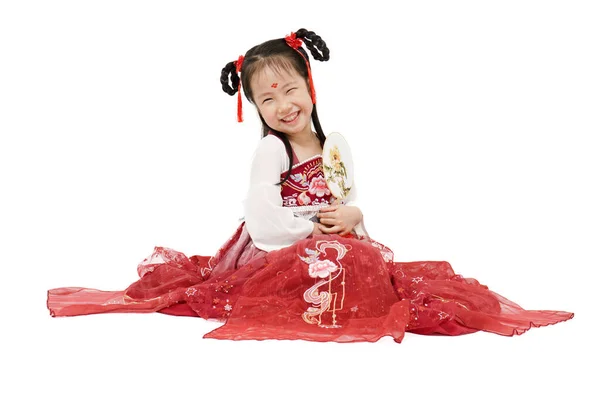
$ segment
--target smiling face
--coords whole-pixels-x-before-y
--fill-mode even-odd
[[[306,80],[293,69],[282,70],[275,70],[267,66],[262,70],[254,75],[250,83],[253,95],[253,101],[264,120],[271,129],[279,131],[290,137],[312,134],[311,125],[311,115],[313,107],[312,101]]]

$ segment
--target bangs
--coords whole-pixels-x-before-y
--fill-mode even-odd
[[[263,71],[268,68],[275,73],[279,75],[288,74],[292,71],[295,71],[301,75],[301,71],[297,71],[295,65],[287,57],[281,56],[272,56],[259,59],[254,62],[252,66],[254,71],[251,72],[251,74],[258,71]]]

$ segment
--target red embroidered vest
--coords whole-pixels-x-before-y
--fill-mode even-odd
[[[281,185],[281,194],[284,207],[302,207],[302,211],[315,211],[331,203],[335,200],[327,186],[323,172],[321,155],[317,155],[301,163],[295,164],[292,168],[291,174],[287,181]],[[282,181],[287,174],[287,170],[281,174]]]
[[[291,207],[297,215],[314,215],[321,208],[332,203],[335,199],[331,194],[326,182],[323,171],[321,155],[316,155],[302,162],[298,162],[297,156],[293,152],[293,164],[291,174],[287,181],[281,185],[281,195],[284,207]],[[281,172],[281,181],[287,176],[287,171]]]

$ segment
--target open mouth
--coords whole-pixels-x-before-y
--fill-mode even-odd
[[[289,115],[282,119],[283,122],[287,123],[291,123],[295,121],[298,118],[300,111],[298,111],[294,113]]]

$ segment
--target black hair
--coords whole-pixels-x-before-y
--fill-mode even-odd
[[[308,69],[309,57],[301,45],[297,51],[288,45],[285,38],[281,38],[267,41],[251,48],[244,56],[241,68],[241,83],[248,101],[254,104],[252,91],[250,83],[255,72],[261,70],[266,66],[270,67],[276,70],[292,68],[308,82],[310,77]],[[301,29],[295,32],[296,38],[301,39],[316,60],[323,61],[329,60],[329,50],[322,38],[313,32]],[[222,70],[220,80],[224,91],[232,96],[236,94],[240,83],[240,78],[237,73],[237,61],[231,61]],[[262,124],[262,137],[267,136],[270,132],[282,140],[289,158],[289,168],[285,177],[279,184],[283,184],[289,177],[293,166],[293,153],[291,145],[285,134],[270,128],[265,122],[262,116],[260,116]],[[314,104],[311,116],[311,120],[322,148],[326,138],[323,132],[318,116],[316,104]]]

